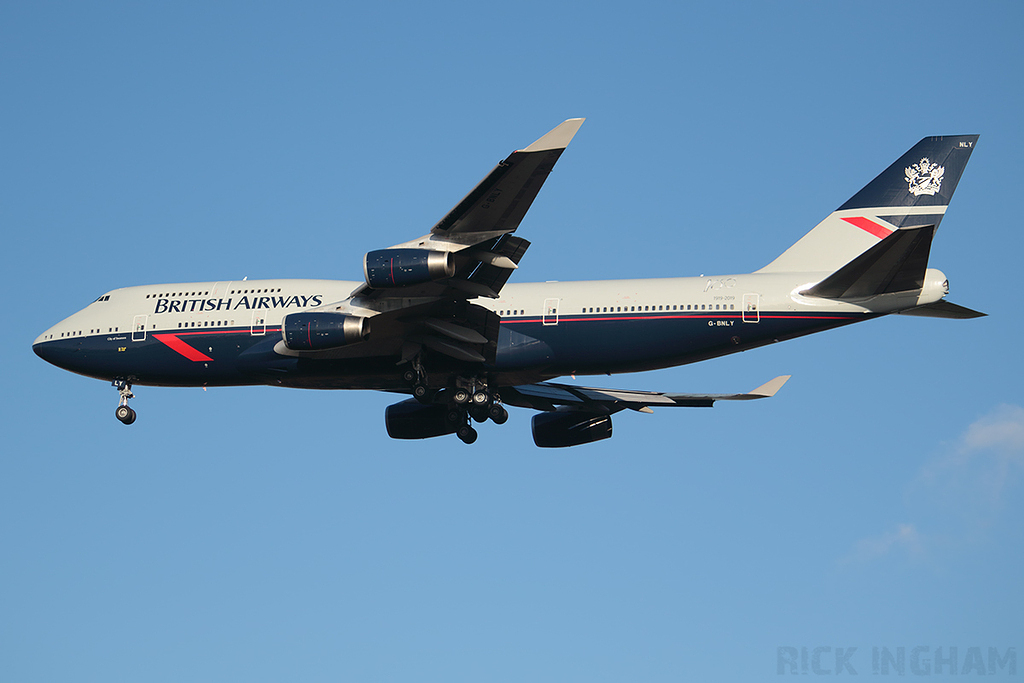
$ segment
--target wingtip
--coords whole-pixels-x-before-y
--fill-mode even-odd
[[[791,375],[783,375],[775,378],[757,388],[750,392],[751,395],[762,397],[773,397],[791,377]]]
[[[571,118],[563,122],[543,136],[521,151],[526,152],[533,152],[553,150],[566,148],[586,118]]]

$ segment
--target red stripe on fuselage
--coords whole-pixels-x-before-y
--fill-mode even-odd
[[[194,348],[190,346],[173,334],[153,334],[152,336],[176,352],[192,361],[212,361],[213,359]]]
[[[893,231],[864,217],[845,217],[841,219],[881,239],[883,239],[891,234]]]

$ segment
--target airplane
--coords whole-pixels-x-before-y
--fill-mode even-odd
[[[127,426],[135,421],[132,386],[212,386],[263,385],[301,388],[378,390],[409,396],[385,409],[385,431],[395,439],[421,439],[453,434],[467,444],[478,439],[472,422],[506,423],[510,406],[533,409],[532,432],[537,447],[568,447],[611,438],[611,415],[627,409],[648,413],[659,407],[711,407],[716,401],[771,398],[790,377],[782,375],[749,392],[737,394],[688,394],[594,388],[551,382],[560,377],[646,371],[693,363],[890,314],[966,319],[985,315],[947,301],[948,280],[941,271],[927,267],[932,240],[979,136],[926,137],[774,260],[753,273],[675,278],[507,284],[531,243],[514,234],[551,170],[585,119],[568,119],[530,145],[507,156],[424,236],[364,255],[362,281],[295,279],[223,281],[136,286],[112,290],[40,335],[32,344],[35,354],[62,369],[111,382],[120,394],[115,417]]]

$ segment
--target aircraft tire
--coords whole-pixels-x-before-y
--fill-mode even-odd
[[[115,412],[115,417],[124,424],[131,424],[134,420],[134,412],[128,405],[119,405]]]
[[[503,424],[507,421],[509,416],[507,410],[502,406],[494,403],[488,410],[488,415],[493,422],[499,425]]]
[[[468,445],[474,443],[478,437],[477,431],[471,426],[467,424],[460,427],[456,433],[459,439]]]

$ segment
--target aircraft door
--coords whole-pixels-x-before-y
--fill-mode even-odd
[[[146,326],[149,315],[143,314],[134,316],[132,327],[132,341],[144,341],[146,338]]]
[[[542,320],[542,325],[558,325],[558,308],[560,299],[556,298],[549,298],[544,301]]]
[[[266,313],[261,311],[254,311],[253,314],[251,326],[251,336],[262,336],[266,334]]]
[[[759,311],[759,294],[755,293],[748,293],[743,295],[742,321],[746,323],[758,323],[760,318]]]

